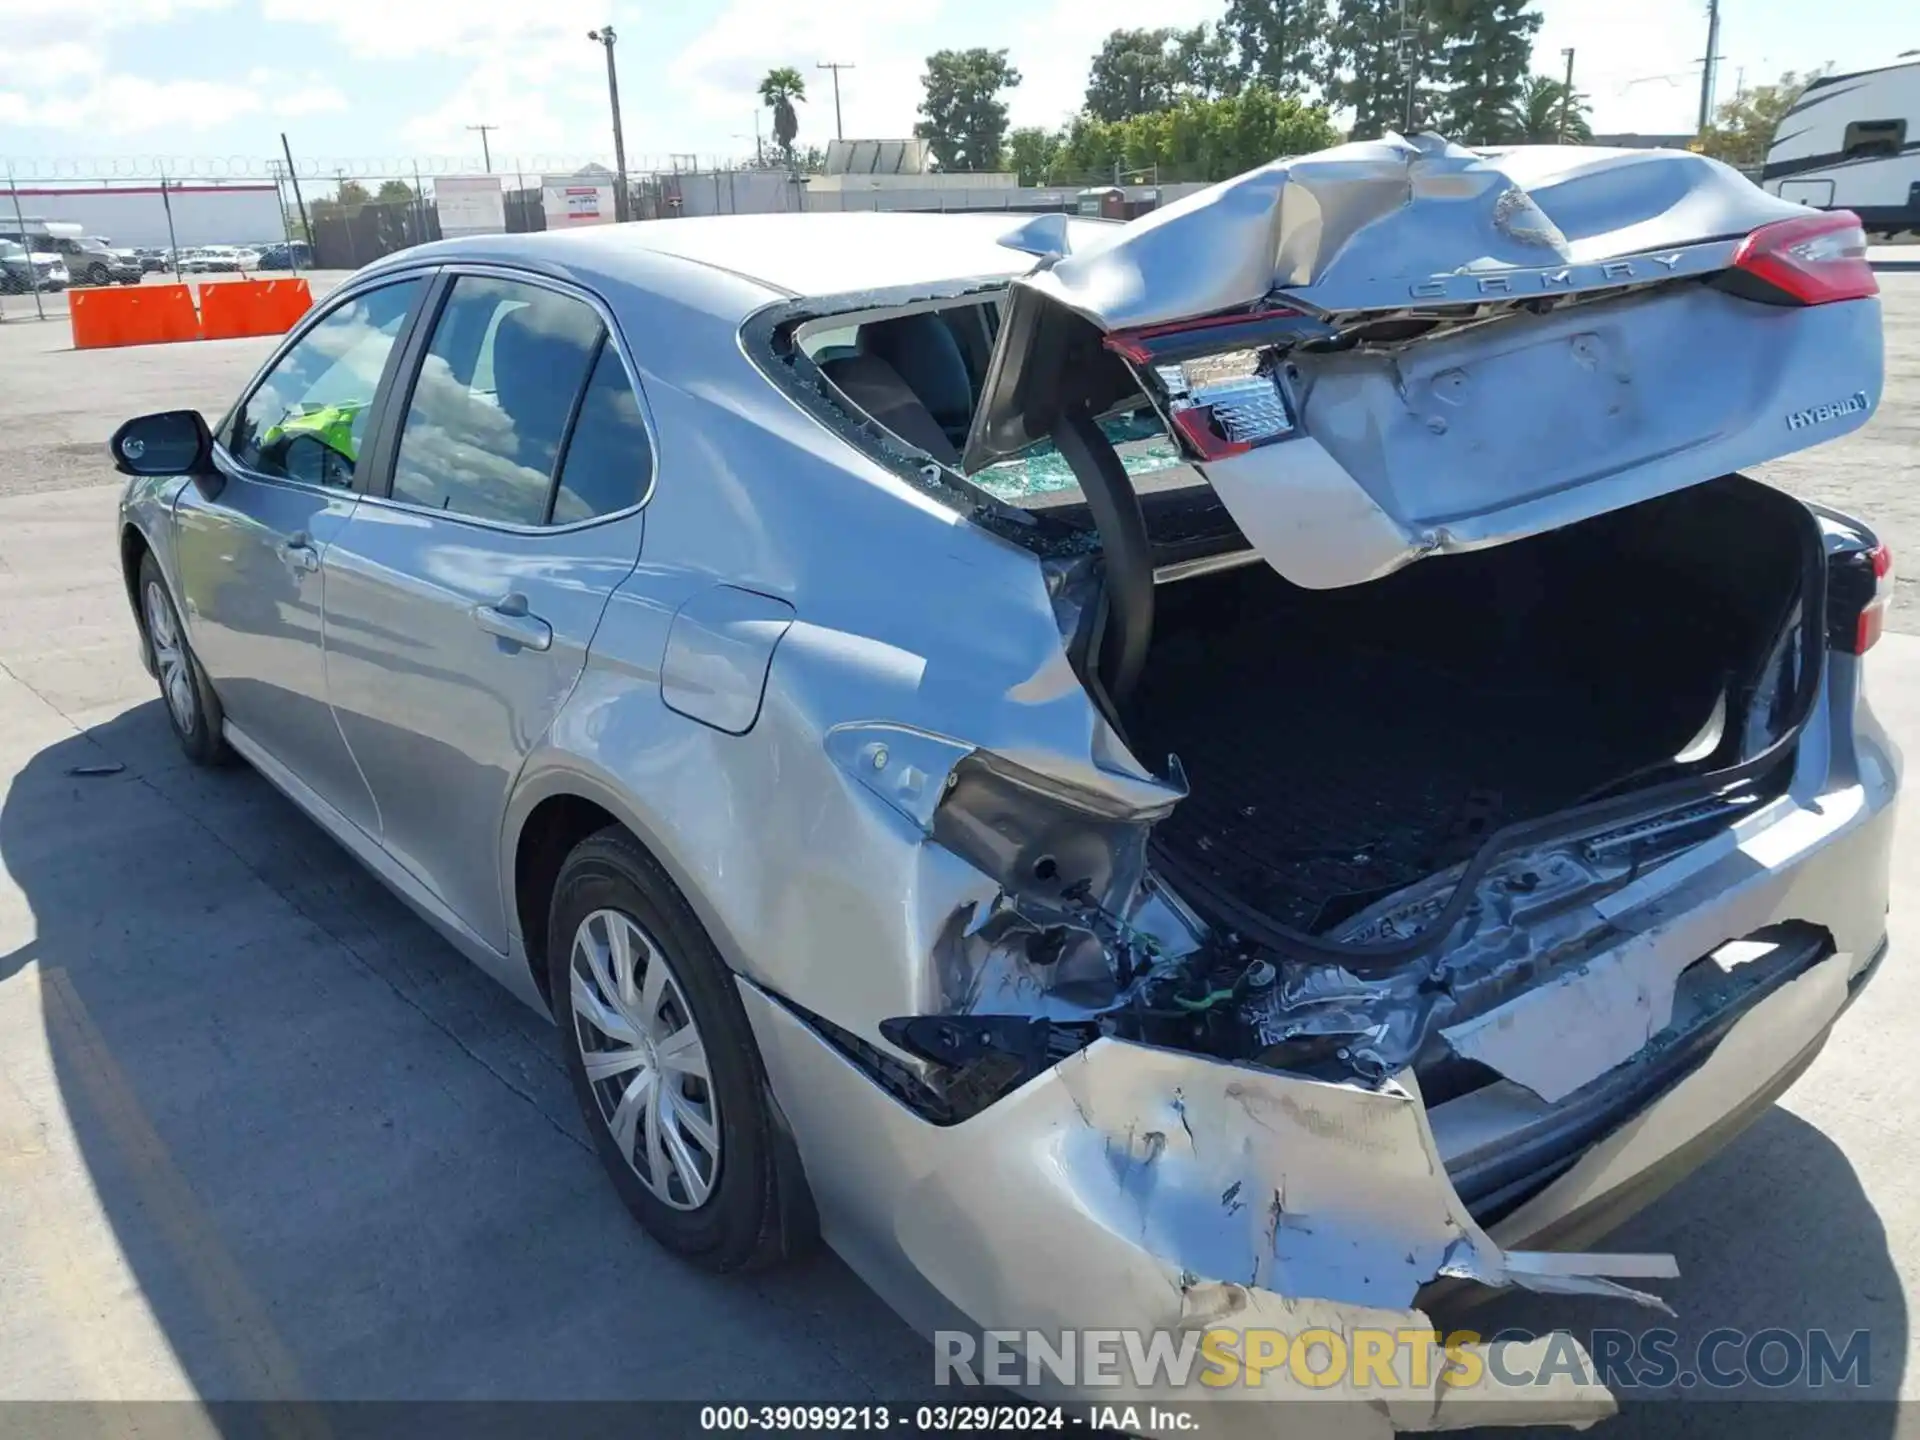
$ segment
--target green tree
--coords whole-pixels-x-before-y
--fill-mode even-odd
[[[1401,0],[1338,0],[1329,33],[1329,79],[1326,93],[1329,106],[1351,110],[1355,116],[1350,138],[1369,139],[1408,128],[1405,119],[1407,72],[1401,56]],[[1423,11],[1410,8],[1406,27],[1419,33],[1425,19]],[[1408,46],[1413,55],[1432,54],[1433,47],[1416,44]],[[1416,102],[1422,98],[1416,77]]]
[[[1018,184],[1031,186],[1050,183],[1063,146],[1063,137],[1039,127],[1023,127],[1012,131],[1008,138],[1008,165],[1018,174]]]
[[[1825,73],[1824,68],[1803,75],[1789,70],[1775,84],[1755,86],[1718,105],[1712,122],[1700,139],[1703,152],[1737,167],[1753,168],[1762,164],[1780,122],[1813,80]]]
[[[343,209],[356,209],[371,202],[373,196],[362,183],[352,179],[344,179],[339,182],[333,202]]]
[[[382,182],[373,198],[376,202],[384,204],[410,204],[417,198],[411,186],[404,182],[396,179],[391,179]]]
[[[922,82],[925,93],[918,112],[926,118],[914,126],[915,136],[930,142],[938,169],[952,172],[983,172],[998,169],[1008,126],[1008,108],[1000,93],[1021,83],[1020,73],[1008,63],[1006,49],[991,50],[979,47],[961,51],[943,50],[929,56]]]
[[[1532,0],[1432,0],[1432,11],[1445,32],[1443,70],[1446,91],[1440,102],[1440,122],[1448,138],[1467,145],[1500,141],[1520,100],[1522,88],[1530,71],[1533,36],[1541,24],[1541,15],[1529,8]]]
[[[1589,117],[1590,105],[1586,97],[1576,90],[1570,92],[1564,81],[1550,76],[1534,75],[1523,82],[1518,99],[1507,115],[1502,139],[1523,143],[1585,143],[1592,139]]]
[[[806,91],[804,79],[795,67],[782,66],[771,69],[760,83],[758,92],[763,105],[771,111],[774,137],[791,168],[794,158],[794,146],[798,125],[795,103],[805,101]]]
[[[1114,121],[1170,107],[1175,95],[1177,58],[1173,49],[1176,32],[1169,28],[1150,29],[1119,29],[1109,33],[1091,64],[1084,106],[1085,111],[1099,120]]]
[[[1221,21],[1210,24],[1200,24],[1174,34],[1174,60],[1175,88],[1178,93],[1210,100],[1234,92],[1239,85],[1231,36]]]
[[[1325,109],[1258,84],[1221,98],[1181,97],[1169,108],[1110,122],[1081,114],[1058,138],[1053,180],[1082,184],[1109,181],[1114,175],[1155,174],[1161,182],[1220,181],[1282,157],[1302,154],[1332,145],[1338,137]]]
[[[1279,94],[1298,94],[1323,85],[1327,77],[1328,0],[1228,0],[1223,27],[1237,51],[1237,67],[1243,83],[1259,82]]]

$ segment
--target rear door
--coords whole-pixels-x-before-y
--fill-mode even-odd
[[[360,500],[354,485],[370,419],[396,368],[399,338],[428,287],[418,276],[360,292],[329,306],[273,362],[224,422],[213,453],[218,483],[183,486],[175,510],[180,608],[196,654],[220,697],[227,720],[351,822],[370,832],[376,828],[372,801],[328,707],[322,633],[323,557]]]
[[[329,694],[342,732],[374,795],[382,845],[480,937],[504,951],[508,932],[498,857],[506,797],[527,753],[547,728],[576,681],[609,594],[637,564],[654,454],[637,387],[606,308],[583,290],[507,271],[458,267],[442,277],[415,337],[374,462],[383,478],[342,528],[325,555]]]

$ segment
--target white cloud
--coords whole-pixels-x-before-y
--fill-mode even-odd
[[[232,0],[129,0],[111,5],[77,7],[26,0],[0,0],[0,32],[7,44],[0,51],[0,119],[15,125],[126,135],[163,127],[205,131],[262,106],[261,98],[251,87],[223,80],[155,79],[108,69],[108,45],[115,33],[139,26],[167,22],[190,11],[225,8]]]
[[[477,166],[480,145],[468,126],[484,123],[498,128],[492,140],[497,165],[516,156],[537,159],[590,144],[605,129],[589,130],[591,107],[604,104],[603,54],[587,35],[606,19],[607,0],[366,0],[263,0],[262,12],[271,22],[326,31],[326,48],[350,58],[389,62],[452,61],[466,68],[461,80],[438,95],[422,94],[423,108],[398,127],[395,140],[408,152],[446,156],[471,153]]]

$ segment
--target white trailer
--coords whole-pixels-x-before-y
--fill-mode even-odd
[[[1771,193],[1821,209],[1847,209],[1858,214],[1868,231],[1890,235],[1904,229],[1920,229],[1920,59],[1878,69],[1816,79],[1782,118],[1765,159],[1760,182]]]
[[[224,243],[235,245],[281,240],[285,233],[278,190],[271,181],[166,181],[164,200],[158,180],[112,185],[20,185],[17,190],[18,207],[32,229],[34,220],[71,226],[75,234],[107,236],[116,247],[165,247],[169,244],[168,209],[172,212],[173,232],[182,248]],[[15,193],[0,183],[0,226],[15,227]]]

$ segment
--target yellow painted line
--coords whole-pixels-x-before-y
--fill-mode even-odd
[[[293,1356],[277,1334],[265,1307],[255,1294],[138,1101],[134,1091],[63,969],[51,968],[43,972],[44,1013],[49,1035],[122,1158],[143,1203],[214,1329],[237,1382],[237,1394],[215,1398],[266,1403],[258,1414],[276,1440],[327,1440],[329,1430],[316,1406],[299,1403],[306,1392]]]

